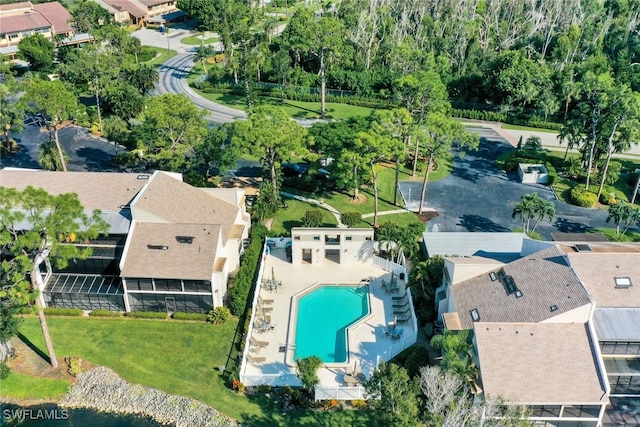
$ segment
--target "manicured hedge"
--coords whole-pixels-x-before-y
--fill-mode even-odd
[[[168,317],[167,313],[165,312],[159,312],[137,311],[133,311],[125,314],[127,317],[147,319],[167,319]]]
[[[611,205],[616,203],[617,201],[617,194],[616,196],[615,188],[610,186],[605,186],[603,189],[599,199],[600,203],[607,205]]]
[[[97,310],[92,310],[89,314],[89,316],[96,317],[120,317],[121,313],[117,311],[112,311],[104,309],[95,309]]]
[[[82,316],[83,312],[83,309],[67,308],[60,308],[48,307],[43,309],[45,315],[62,316]]]
[[[229,306],[232,314],[239,316],[243,314],[247,305],[247,301],[251,291],[252,286],[256,278],[263,247],[264,239],[268,232],[267,228],[259,224],[253,224],[251,231],[251,242],[249,246],[243,254],[240,266],[233,285],[229,291]]]
[[[195,313],[175,312],[172,316],[173,319],[178,320],[185,320],[202,321],[206,321],[207,319],[207,314]]]
[[[549,162],[545,163],[546,170],[547,168],[549,180],[548,185],[552,185],[557,181],[558,175],[556,168]]]
[[[572,203],[578,206],[589,208],[593,207],[597,201],[597,194],[592,192],[588,191],[581,187],[575,187],[570,191],[570,196]]]

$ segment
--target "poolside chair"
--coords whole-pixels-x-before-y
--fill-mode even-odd
[[[264,299],[260,297],[259,296],[258,301],[259,303],[263,305],[270,305],[274,303],[274,300],[272,299]]]
[[[403,334],[404,330],[405,329],[401,327],[397,327],[390,333],[392,340],[395,340],[400,339],[400,338]]]
[[[250,338],[250,343],[255,346],[262,347],[266,347],[270,344],[269,343],[268,341],[262,341],[257,339],[253,337]]]
[[[409,311],[408,303],[407,306],[403,307],[395,308],[393,310],[393,314],[396,315],[405,315],[409,314],[410,310]]]
[[[394,301],[394,304],[396,304],[398,300],[399,301],[404,300],[407,296],[406,292],[404,295],[398,296],[392,296],[392,300]]]
[[[273,307],[269,306],[265,307],[266,306],[262,306],[261,305],[260,310],[264,312],[269,312],[273,311]]]
[[[393,308],[396,309],[403,308],[407,307],[409,303],[408,300],[399,300],[401,301],[393,302]]]
[[[252,356],[251,354],[247,353],[247,359],[252,362],[257,363],[262,363],[266,361],[266,357],[262,356]]]
[[[260,353],[260,352],[262,349],[262,347],[250,346],[249,349],[249,353]]]
[[[396,322],[400,324],[403,324],[408,322],[411,318],[411,316],[407,314],[408,315],[399,316],[396,318]]]
[[[356,386],[359,384],[359,380],[355,377],[357,376],[347,373],[346,372],[343,376],[343,380],[347,385],[348,386]]]

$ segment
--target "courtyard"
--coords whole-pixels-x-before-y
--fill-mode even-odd
[[[262,268],[262,283],[275,283],[275,286],[261,286],[255,298],[252,323],[249,329],[241,373],[241,379],[245,385],[269,384],[274,386],[299,385],[294,358],[296,335],[297,294],[305,293],[320,284],[367,285],[361,279],[368,278],[370,312],[347,328],[347,362],[326,363],[318,370],[319,384],[316,388],[316,398],[361,399],[363,390],[359,385],[371,375],[378,364],[391,358],[414,343],[417,335],[414,315],[408,303],[405,322],[397,326],[403,330],[400,336],[392,336],[388,329],[402,314],[394,314],[394,302],[399,302],[406,292],[406,282],[395,277],[398,289],[394,292],[389,292],[382,286],[383,280],[387,283],[392,282],[392,274],[367,262],[343,265],[329,259],[319,264],[291,264],[284,247],[275,247],[265,256]],[[323,324],[316,324],[316,331],[308,331],[303,333],[316,333],[323,328]],[[259,327],[266,317],[270,325],[266,328]]]

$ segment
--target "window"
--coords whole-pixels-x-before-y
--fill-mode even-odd
[[[300,241],[298,240],[300,240],[300,236],[298,235],[299,236],[294,236],[294,240]]]
[[[565,418],[571,417],[578,418],[599,418],[600,408],[602,407],[595,405],[575,405],[577,406],[566,405],[563,410],[562,417]]]
[[[314,235],[313,238],[313,240],[318,241],[320,240],[320,235]]]
[[[367,241],[371,241],[372,239],[372,237],[370,236],[366,236],[365,239]]]
[[[345,236],[345,240],[348,241],[352,241],[352,236]]]
[[[614,341],[600,341],[601,352],[604,354],[613,355],[640,355],[640,342]]]
[[[626,289],[632,286],[631,279],[628,277],[616,277],[614,278],[615,282],[615,288],[618,289]]]
[[[19,34],[15,33],[13,34],[9,34],[9,38],[10,40],[14,40],[18,38],[19,36]]]
[[[559,417],[560,413],[561,405],[535,405],[528,408],[532,411],[531,417]]]

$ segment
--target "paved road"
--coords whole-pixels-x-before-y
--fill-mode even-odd
[[[546,222],[539,224],[536,230],[547,240],[552,232],[583,232],[591,228],[611,226],[605,222],[607,212],[603,210],[587,209],[566,204],[555,199],[554,195],[546,186],[536,185],[525,185],[518,182],[516,174],[507,174],[495,168],[495,159],[513,146],[492,129],[473,128],[482,137],[478,151],[468,153],[463,157],[456,156],[451,175],[441,180],[428,184],[425,207],[437,211],[440,215],[427,224],[428,231],[488,231],[505,232],[521,226],[520,220],[510,218],[513,208],[523,194],[536,192],[545,200],[554,201],[556,208],[556,217],[553,223]],[[412,210],[417,210],[421,188],[421,182],[400,182],[401,190],[405,201]],[[409,191],[412,197],[409,202]]]

